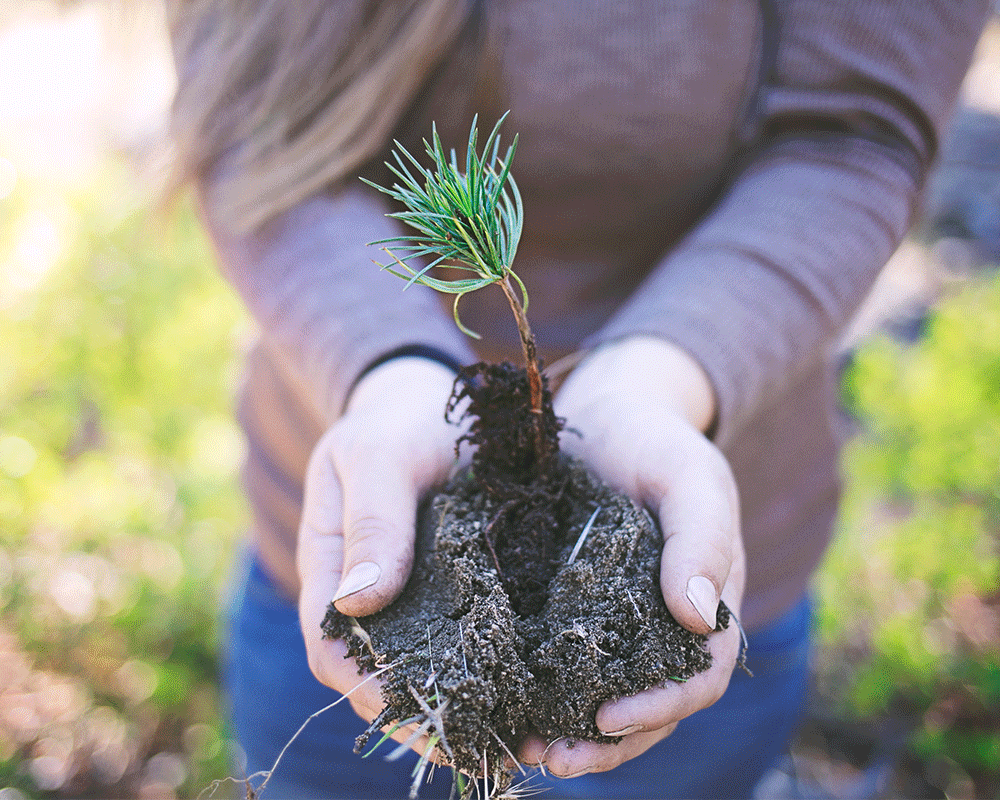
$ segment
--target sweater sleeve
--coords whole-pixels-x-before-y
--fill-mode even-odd
[[[662,260],[626,304],[588,343],[592,346],[636,333],[661,336],[690,352],[706,369],[718,397],[714,438],[722,445],[761,409],[777,399],[820,359],[858,306],[909,227],[920,187],[936,148],[939,131],[951,109],[987,14],[987,0],[874,0],[870,2],[832,4],[824,0],[775,0],[776,46],[773,65],[760,90],[758,141],[744,167],[715,205],[680,244]]]
[[[399,225],[384,216],[388,209],[378,195],[358,182],[358,186],[345,186],[333,194],[314,196],[248,234],[231,233],[213,219],[211,207],[203,203],[202,208],[223,272],[242,297],[259,326],[264,343],[274,352],[289,378],[325,421],[332,422],[341,414],[351,386],[364,369],[384,355],[399,348],[413,346],[435,349],[464,364],[473,360],[471,350],[431,290],[415,285],[405,289],[403,282],[371,263],[380,251],[365,244],[400,234]]]
[[[391,210],[384,197],[351,174],[335,181],[336,185],[304,193],[307,198],[253,226],[232,220],[232,202],[247,200],[241,179],[246,171],[260,166],[277,143],[254,138],[266,125],[254,125],[255,113],[306,123],[319,107],[336,106],[349,83],[348,68],[376,70],[386,37],[396,36],[397,60],[418,49],[413,42],[429,19],[448,18],[440,41],[449,42],[454,20],[466,16],[461,3],[411,4],[405,9],[359,0],[297,4],[283,1],[231,7],[228,18],[220,19],[209,4],[181,4],[173,29],[178,78],[175,117],[181,121],[176,132],[189,173],[195,182],[202,217],[215,249],[221,271],[241,296],[259,328],[262,341],[293,387],[320,419],[330,423],[340,415],[351,387],[364,369],[398,348],[432,349],[463,364],[471,359],[470,349],[433,292],[417,285],[404,290],[403,282],[372,264],[384,254],[366,243],[401,235],[403,226],[384,215]],[[402,123],[391,119],[384,125],[367,128],[376,141],[327,143],[331,156],[388,152],[392,127]],[[246,29],[247,37],[258,40],[252,58],[234,44]],[[319,135],[308,130],[299,133],[309,143]],[[359,35],[372,39],[364,46],[357,45]],[[329,72],[343,73],[333,86]],[[433,14],[415,13],[433,4]],[[303,148],[296,139],[287,146]],[[366,121],[365,108],[356,114]]]

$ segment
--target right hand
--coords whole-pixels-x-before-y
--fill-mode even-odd
[[[432,487],[446,480],[455,462],[454,444],[460,432],[443,418],[454,380],[452,371],[434,361],[417,357],[391,359],[370,372],[356,386],[343,416],[326,432],[315,447],[308,466],[296,558],[300,580],[299,611],[310,669],[319,681],[345,695],[365,680],[353,659],[347,659],[345,641],[324,639],[321,625],[331,600],[343,614],[359,618],[382,609],[400,594],[412,569],[418,501]],[[377,681],[368,681],[347,698],[359,715],[371,722],[384,706]],[[427,739],[416,742],[413,749],[423,753]],[[405,740],[409,731],[399,731],[394,738]]]
[[[730,608],[739,611],[745,584],[745,564],[736,484],[725,456],[702,434],[714,417],[716,401],[711,382],[699,363],[679,347],[661,339],[639,335],[612,342],[594,351],[570,373],[556,397],[556,410],[581,436],[563,437],[564,449],[588,464],[600,477],[658,515],[664,540],[660,569],[660,586],[666,606],[681,625],[695,633],[708,634],[715,628],[720,596]],[[607,771],[639,755],[673,732],[681,719],[715,702],[725,691],[740,650],[740,632],[731,624],[728,629],[710,637],[707,646],[713,657],[711,668],[682,683],[670,683],[602,704],[594,718],[598,729],[620,739],[614,744],[560,740],[550,743],[534,735],[523,743],[520,753],[526,763],[541,763],[557,778]]]

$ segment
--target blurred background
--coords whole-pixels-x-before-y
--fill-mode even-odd
[[[187,201],[165,210],[158,201],[168,155],[162,134],[174,81],[160,4],[143,0],[0,0],[0,800],[36,797],[193,797],[232,772],[233,751],[216,696],[218,621],[230,556],[247,518],[236,483],[243,445],[230,411],[250,322],[218,275]],[[790,756],[761,791],[763,797],[1000,797],[1000,279],[992,265],[1000,259],[1000,25],[994,20],[984,37],[927,195],[921,223],[895,257],[843,344],[845,423],[854,433],[842,465],[846,491],[838,538],[817,581],[819,637],[811,718]]]

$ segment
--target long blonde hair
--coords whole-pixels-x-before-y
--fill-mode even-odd
[[[167,0],[179,81],[171,118],[172,136],[177,155],[177,181],[213,175],[208,188],[213,209],[223,223],[239,231],[250,230],[324,187],[354,173],[383,147],[400,117],[454,39],[468,15],[469,0],[373,0],[342,2],[335,0]]]

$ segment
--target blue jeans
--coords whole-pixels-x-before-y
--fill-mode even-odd
[[[749,798],[757,781],[785,750],[804,709],[808,679],[810,604],[805,598],[790,611],[763,629],[749,633],[748,665],[755,677],[736,670],[724,697],[714,705],[682,721],[674,733],[642,755],[612,771],[565,780],[533,775],[530,785],[545,788],[544,798]],[[283,747],[309,715],[333,702],[339,694],[317,682],[308,667],[296,610],[277,591],[256,560],[250,558],[234,584],[224,668],[225,689],[234,731],[247,755],[247,775],[270,768]],[[264,798],[407,798],[416,756],[411,754],[393,763],[385,762],[379,753],[365,759],[353,753],[354,739],[366,726],[346,702],[314,718],[288,749],[268,785]],[[432,782],[421,787],[420,798],[446,798],[451,788],[451,771],[441,769]]]

